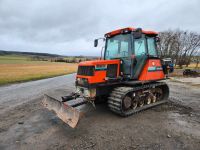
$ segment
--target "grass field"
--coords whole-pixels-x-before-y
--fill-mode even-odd
[[[25,64],[30,63],[34,63],[34,61],[28,61],[30,60],[29,56],[25,56],[15,55],[2,55],[4,56],[0,56],[0,64],[20,64],[27,63]]]
[[[13,55],[9,56],[0,56],[0,85],[25,81],[34,80],[51,77],[67,74],[76,72],[77,70],[77,64],[73,63],[60,63],[56,62],[40,61],[30,61],[30,59],[26,56],[18,56]]]

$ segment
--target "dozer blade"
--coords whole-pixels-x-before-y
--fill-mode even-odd
[[[42,102],[44,106],[50,110],[53,110],[57,115],[60,119],[70,126],[70,127],[75,128],[79,120],[82,115],[81,111],[80,113],[76,108],[73,107],[79,106],[86,103],[86,101],[82,101],[78,103],[74,104],[71,105],[71,106],[54,98],[47,95],[44,95],[44,98]]]

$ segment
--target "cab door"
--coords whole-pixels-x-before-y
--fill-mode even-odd
[[[146,62],[148,57],[147,58],[147,54],[146,39],[145,38],[142,38],[138,39],[134,39],[134,47],[133,45],[134,49],[134,52],[133,52],[135,56],[133,60],[132,58],[132,69],[131,73],[132,73],[131,75],[132,79],[138,79],[140,74],[142,71]]]
[[[120,69],[121,67],[121,71],[123,72],[123,77],[126,78],[130,78],[131,76],[131,42],[123,41],[122,41],[120,45],[120,52],[121,60],[123,63],[122,62]]]

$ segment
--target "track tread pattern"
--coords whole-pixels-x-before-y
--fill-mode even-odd
[[[142,111],[156,106],[164,103],[168,101],[166,100],[164,100],[149,104],[150,105],[144,105],[143,107],[139,107],[134,110],[135,109],[125,112],[122,109],[122,100],[125,96],[127,93],[136,91],[144,89],[152,88],[157,86],[166,85],[166,83],[164,82],[157,82],[155,83],[147,84],[134,87],[122,87],[124,86],[114,88],[114,90],[113,90],[108,98],[108,106],[111,111],[121,116],[125,117],[138,113]]]

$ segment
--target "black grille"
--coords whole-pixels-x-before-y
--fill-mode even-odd
[[[94,74],[94,66],[80,66],[79,65],[77,74],[80,75],[89,76],[93,76]]]
[[[107,70],[106,77],[115,78],[117,77],[117,71],[118,65],[116,64],[110,64],[108,65],[107,66]]]

